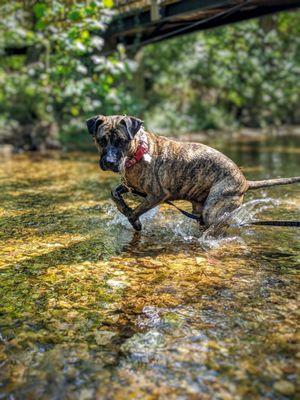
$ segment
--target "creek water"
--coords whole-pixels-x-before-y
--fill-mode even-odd
[[[0,252],[0,399],[80,399],[288,399],[297,397],[297,367],[300,362],[299,334],[296,329],[299,317],[300,230],[295,228],[232,226],[224,238],[207,238],[200,233],[196,224],[165,204],[142,217],[144,229],[141,234],[136,234],[110,201],[110,191],[119,181],[116,175],[99,171],[97,157],[95,153],[59,153],[12,156],[0,162]],[[249,179],[300,175],[300,138],[286,137],[216,142],[215,146],[236,161]],[[235,222],[242,223],[256,219],[299,219],[300,199],[300,185],[290,185],[249,192],[242,208],[235,216]],[[181,203],[187,210],[190,205]]]

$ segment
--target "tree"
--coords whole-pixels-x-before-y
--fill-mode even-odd
[[[211,128],[223,128],[230,125],[238,125],[254,127],[299,123],[300,85],[299,73],[300,63],[300,12],[286,12],[274,16],[270,16],[181,37],[146,47],[143,56],[144,69],[147,81],[145,98],[150,100],[145,105],[152,117],[158,121],[158,125],[177,129],[192,130]]]
[[[59,132],[59,136],[63,139],[83,129],[85,118],[96,113],[110,113],[123,112],[129,107],[130,97],[124,94],[124,84],[131,76],[132,63],[127,62],[124,52],[120,51],[110,57],[101,56],[103,41],[101,35],[112,15],[112,2],[95,0],[85,1],[63,0],[25,0],[5,2],[1,5],[0,12],[2,16],[0,24],[0,50],[1,54],[0,71],[0,126],[2,125],[2,141],[8,140],[3,136],[5,132],[9,135],[13,132],[15,144],[32,148],[39,147],[51,130]]]

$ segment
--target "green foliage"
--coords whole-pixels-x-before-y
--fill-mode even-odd
[[[138,56],[139,62],[130,60],[121,47],[113,56],[102,56],[103,40],[101,36],[113,14],[111,0],[66,1],[60,0],[14,0],[0,5],[0,136],[0,142],[19,143],[22,148],[22,140],[15,140],[15,136],[28,136],[32,142],[43,136],[42,131],[51,127],[51,132],[59,132],[59,141],[70,141],[79,144],[84,136],[76,135],[85,130],[84,123],[85,118],[97,113],[109,114],[122,113],[142,115],[152,128],[186,131],[242,125],[258,127],[269,125],[300,123],[300,34],[300,12],[286,13],[180,37],[148,46]]]
[[[144,62],[147,79],[145,98],[149,99],[146,106],[149,111],[148,118],[155,121],[157,125],[172,129],[191,130],[224,127],[237,124],[258,127],[268,125],[279,125],[283,123],[299,123],[300,85],[299,75],[300,69],[300,13],[294,12],[263,18],[177,38],[147,47],[144,52]]]
[[[43,1],[29,0],[27,1],[11,1],[1,6],[1,15],[0,32],[0,52],[3,56],[0,63],[0,113],[3,125],[16,127],[28,124],[36,125],[40,120],[56,124],[63,136],[83,129],[85,117],[97,113],[109,113],[126,112],[131,103],[131,97],[124,95],[126,82],[131,79],[132,65],[126,61],[125,55],[121,51],[110,57],[102,57],[103,40],[100,35],[111,17],[111,1],[77,1],[47,0]],[[7,55],[7,49],[25,48],[25,54],[17,55]]]

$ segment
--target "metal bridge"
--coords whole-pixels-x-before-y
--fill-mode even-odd
[[[295,8],[300,6],[300,0],[181,0],[115,0],[115,15],[108,27],[105,34],[105,46],[104,51],[108,53],[114,50],[119,43],[125,44],[126,48],[135,50],[144,45],[198,30],[202,30],[261,16]]]

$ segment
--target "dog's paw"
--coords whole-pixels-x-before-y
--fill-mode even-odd
[[[141,231],[142,229],[142,225],[140,221],[138,220],[140,219],[136,219],[128,218],[129,221],[133,228],[137,231]]]

